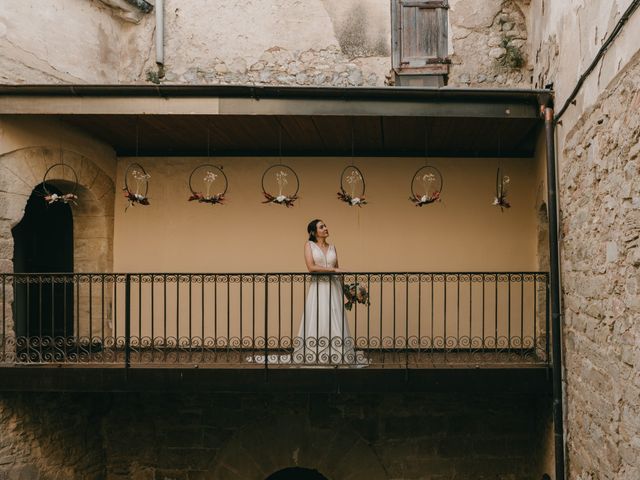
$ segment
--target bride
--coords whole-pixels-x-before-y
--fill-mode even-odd
[[[309,239],[304,248],[305,261],[308,271],[314,274],[310,283],[298,335],[294,340],[293,362],[312,364],[363,364],[367,361],[354,351],[354,340],[351,335],[344,306],[342,284],[340,276],[341,271],[335,246],[327,242],[329,232],[325,223],[318,218],[309,223],[307,228]]]

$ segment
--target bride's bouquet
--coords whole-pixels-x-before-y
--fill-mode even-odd
[[[363,285],[356,283],[349,284],[343,284],[343,292],[346,299],[345,304],[345,310],[351,311],[352,307],[356,302],[365,305],[370,305],[369,299],[369,295],[367,289]]]

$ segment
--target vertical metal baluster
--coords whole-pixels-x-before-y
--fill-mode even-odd
[[[255,275],[252,275],[252,331],[252,351],[254,351],[255,347],[255,342],[256,338],[255,331],[256,326],[255,323],[255,318],[256,314],[255,307]],[[266,283],[266,279],[265,277],[265,281]]]
[[[201,348],[202,360],[204,363],[205,355],[204,357],[205,345],[205,275],[203,274],[199,277],[201,277]]]
[[[291,343],[290,345],[292,349],[291,358],[293,364],[294,342],[293,310],[294,310],[294,290],[293,286],[294,280],[294,276],[290,274],[290,337]]]
[[[264,348],[265,366],[265,375],[269,374],[268,373],[269,360],[268,351],[268,274],[265,274],[264,285],[265,306],[264,307],[264,320],[265,342]]]
[[[371,340],[370,329],[370,308],[371,304],[370,299],[370,294],[371,290],[370,285],[371,284],[370,279],[370,273],[367,273],[367,290],[369,297],[367,307],[367,351],[370,355],[370,344]]]
[[[435,360],[434,359],[435,349],[435,331],[434,327],[435,323],[434,316],[434,282],[435,278],[434,274],[430,274],[431,299],[431,342],[430,340],[431,346],[431,361]]]
[[[179,333],[180,329],[179,320],[180,314],[179,316],[180,300],[180,274],[176,274],[176,352],[179,352],[180,342],[180,335]]]
[[[545,342],[546,360],[547,364],[551,364],[550,351],[550,302],[550,285],[548,273],[545,273],[546,295],[545,318]]]
[[[55,348],[55,298],[54,291],[55,293],[54,282],[54,276],[52,275],[50,276],[51,282],[51,330],[52,348]],[[28,332],[27,335],[28,337]]]
[[[421,362],[422,339],[421,318],[421,310],[422,288],[422,282],[423,278],[421,272],[418,275],[418,303],[417,307],[418,319],[417,342],[416,362],[419,363]]]
[[[460,346],[461,341],[460,336],[460,274],[456,274],[456,304],[457,302],[456,311],[456,348],[460,354]]]
[[[320,342],[319,335],[319,325],[320,321],[319,316],[319,286],[320,282],[323,277],[321,275],[317,277],[316,288],[316,359],[315,359],[318,364],[320,359],[319,356],[319,346]],[[329,357],[331,354],[331,325],[329,321]]]
[[[240,274],[239,287],[239,320],[240,324],[239,339],[239,348],[241,352],[243,343],[243,281],[244,279],[242,274]]]
[[[277,276],[278,294],[277,292],[278,308],[278,321],[277,344],[277,348],[279,353],[282,346],[282,323],[281,300],[281,287],[282,277],[280,273]],[[267,342],[266,331],[265,332],[265,342]],[[279,355],[277,358],[280,359]]]
[[[142,362],[143,346],[142,323],[142,275],[137,275],[138,281],[138,362]]]
[[[192,288],[192,283],[193,275],[189,273],[188,280],[188,331],[189,341],[188,343],[189,347],[189,351],[188,358],[191,359],[193,354],[192,350],[193,344],[192,328],[193,324],[192,305],[192,295],[193,297]]]
[[[114,351],[114,363],[117,359],[117,347],[118,349],[117,340],[118,309],[117,296],[117,285],[118,275],[114,273],[113,278],[113,304],[112,308],[113,320],[113,337],[114,341],[113,345]]]
[[[80,358],[80,294],[80,278],[76,275],[71,276],[75,282],[76,296],[75,300],[76,308],[76,329],[74,337],[75,337],[76,349],[76,362],[79,362]]]
[[[443,302],[444,326],[444,361],[447,361],[447,315],[447,276],[446,272],[443,276],[443,291],[444,295]]]
[[[214,347],[217,354],[218,339],[217,318],[217,294],[218,276],[214,275],[213,279],[214,283],[214,335]]]
[[[356,363],[357,359],[356,351],[358,334],[357,336],[358,328],[358,310],[357,304],[354,313],[354,326],[353,341],[352,339],[353,345],[353,355],[354,363]],[[359,289],[359,281],[358,274],[355,274],[355,282],[357,286],[356,288]],[[344,294],[340,291],[341,297],[341,302],[343,305],[342,295]]]
[[[508,307],[507,318],[507,324],[508,322],[507,329],[508,344],[507,350],[509,355],[511,352],[511,339],[512,341],[511,334],[511,274],[507,274],[508,284],[508,288],[507,292],[508,296],[507,307]]]
[[[409,274],[407,274],[405,278],[405,368],[408,369],[409,361],[409,310],[408,290],[409,278]]]
[[[520,311],[521,329],[520,342],[521,356],[525,357],[524,356],[524,294],[523,290],[524,286],[524,274],[521,274],[520,285]]]
[[[485,352],[484,353],[485,346],[485,281],[486,279],[485,274],[482,274],[482,345],[483,355]]]
[[[41,275],[38,275],[38,291],[39,300],[38,304],[39,318],[39,332],[38,334],[40,338],[40,342],[42,343],[43,333],[42,329],[43,325],[42,323],[43,321],[42,314],[43,316],[42,307],[42,283],[43,283]],[[3,285],[4,287],[4,283],[3,281]]]
[[[306,340],[307,324],[308,318],[306,307],[307,301],[306,303],[307,297],[306,290],[307,274],[303,274],[303,292],[302,290],[303,298],[303,317],[302,336],[301,340],[303,344],[303,357],[300,363],[306,363]],[[312,285],[309,286],[312,288]]]
[[[66,275],[62,274],[60,278],[62,279],[63,291],[63,313],[62,317],[63,319],[63,339],[64,359],[66,362],[67,358],[67,338],[69,333],[67,330],[67,279]]]
[[[495,347],[496,359],[498,358],[497,355],[499,349],[498,342],[498,276],[497,272],[494,276],[495,282],[494,299],[495,321]]]
[[[151,361],[155,363],[155,352],[154,354],[155,346],[155,285],[156,276],[153,273],[151,276],[151,290],[150,294],[151,312],[151,319],[150,331],[151,341],[150,345],[151,351]]]
[[[384,274],[380,274],[380,304],[379,323],[380,345],[380,349],[381,361],[384,365],[386,355],[385,355],[383,342],[384,338],[383,331],[383,292],[384,278]]]
[[[130,274],[126,274],[125,279],[125,367],[127,370],[130,366],[130,336],[131,314],[131,301]]]
[[[537,273],[532,277],[534,278],[533,289],[533,346],[532,344],[534,359],[537,355],[537,296]]]
[[[92,293],[93,289],[92,287],[94,276],[91,274],[89,274],[89,333],[88,337],[89,341],[88,346],[88,356],[90,361],[92,361],[92,353],[93,331],[93,302]]]
[[[167,275],[163,273],[163,334],[163,359],[166,358],[168,344],[167,323]]]
[[[30,317],[30,284],[32,279],[31,275],[26,276],[26,300],[25,309],[26,313],[27,339],[27,354],[28,356],[31,350],[32,340],[32,336],[34,332],[31,332]],[[39,345],[39,353],[38,351],[40,361],[42,361],[43,346],[42,345],[42,340],[40,337],[40,341],[36,343]]]
[[[106,319],[105,314],[105,275],[100,275],[101,283],[101,340],[101,344],[100,349],[101,347],[103,353],[102,357],[104,362],[106,360],[105,349],[105,323]]]
[[[392,307],[393,309],[393,322],[392,349],[392,357],[395,361],[397,352],[396,351],[397,342],[396,321],[396,312],[397,308],[396,301],[396,275],[392,273],[392,283],[393,293],[392,297],[393,303]]]
[[[472,291],[473,282],[473,278],[472,274],[469,274],[469,318],[469,357],[471,361],[472,357],[471,353],[473,349],[472,341],[473,337],[472,332],[472,303],[473,289]]]
[[[227,351],[227,360],[228,362],[230,352],[231,344],[230,316],[231,311],[230,304],[230,275],[226,275],[227,285],[227,337],[226,341]]]

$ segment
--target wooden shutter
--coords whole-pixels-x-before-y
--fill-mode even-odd
[[[448,2],[439,0],[392,0],[392,36],[393,52],[392,56],[393,68],[398,69],[422,68],[432,64],[444,63],[448,52]]]

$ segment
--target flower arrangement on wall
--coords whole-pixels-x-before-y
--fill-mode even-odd
[[[128,202],[127,208],[136,204],[144,205],[145,206],[150,204],[149,200],[147,196],[148,192],[148,184],[151,177],[139,163],[131,163],[127,168],[125,172],[125,185],[123,188],[124,195]]]
[[[200,203],[215,205],[218,204],[223,204],[228,187],[228,180],[221,167],[219,167],[209,164],[205,164],[197,167],[192,171],[189,180],[189,186],[191,194],[187,201],[196,201]]]
[[[492,205],[500,207],[502,212],[506,209],[512,207],[507,199],[508,187],[510,183],[510,176],[500,174],[502,169],[498,168],[496,178],[496,193]]]
[[[266,169],[262,177],[262,192],[265,199],[262,203],[269,204],[283,205],[288,208],[294,206],[294,202],[298,199],[299,185],[299,180],[295,171],[289,166],[282,164],[276,164]]]
[[[42,186],[45,193],[44,200],[49,204],[54,204],[58,203],[63,204],[72,204],[77,205],[78,195],[77,197],[78,179],[77,174],[72,167],[61,162],[50,166],[46,171],[43,178]],[[73,179],[71,182],[71,188],[65,193],[59,194],[55,193],[50,190],[49,178],[54,171],[59,171],[60,178],[64,178],[65,172],[70,171]]]
[[[366,187],[364,177],[361,171],[355,166],[351,165],[344,169],[341,175],[340,191],[337,194],[338,199],[346,203],[350,206],[356,206],[361,207],[367,204],[365,197],[365,189]]]
[[[443,178],[439,170],[432,166],[424,166],[416,171],[411,182],[411,195],[408,199],[413,202],[415,206],[420,207],[431,204],[441,199],[443,184]]]

